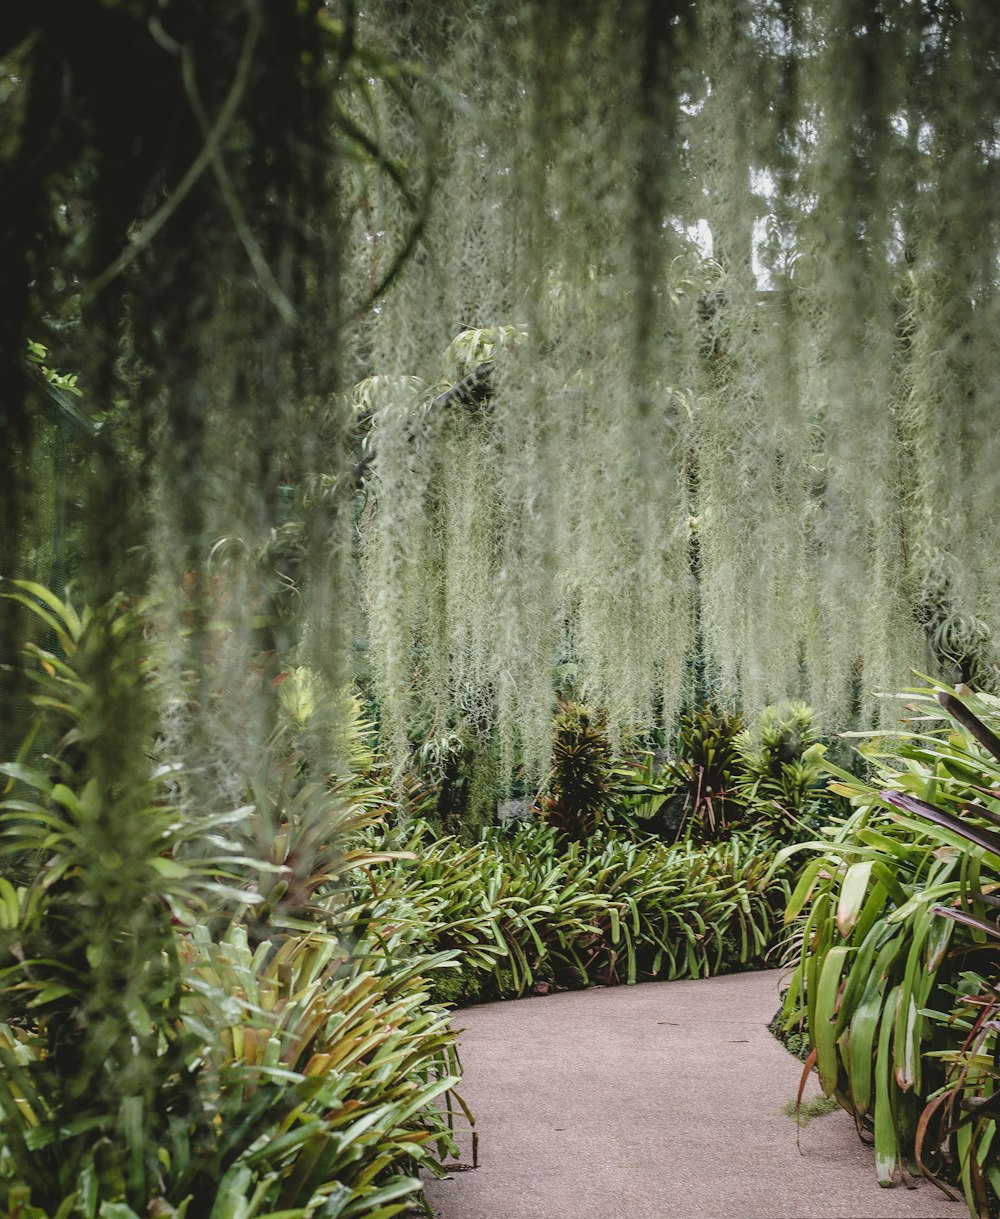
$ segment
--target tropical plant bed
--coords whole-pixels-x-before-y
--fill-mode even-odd
[[[426,979],[449,958],[424,954],[411,929],[362,914],[339,879],[353,869],[377,867],[380,856],[357,848],[358,835],[379,813],[377,790],[360,782],[310,782],[278,747],[250,787],[248,804],[209,815],[191,798],[190,777],[177,765],[153,763],[153,731],[124,748],[117,737],[96,750],[99,715],[153,688],[157,680],[148,616],[120,601],[79,613],[37,585],[19,585],[16,596],[50,626],[59,651],[35,647],[44,735],[58,744],[36,764],[0,762],[0,1214],[21,1219],[250,1219],[277,1211],[286,1219],[389,1219],[423,1194],[417,1171],[453,1154],[450,1092],[459,1074],[446,1010],[430,1000]]]
[[[423,825],[412,828],[405,840],[389,839],[387,844],[404,850],[413,858],[385,863],[376,872],[373,915],[391,924],[407,926],[426,952],[454,951],[455,967],[434,972],[431,985],[435,998],[461,1004],[588,986],[708,976],[719,972],[763,967],[780,934],[788,885],[775,861],[773,841],[759,835],[734,835],[724,843],[696,846],[687,841],[675,844],[611,829],[583,841],[568,842],[551,827],[536,821],[509,831],[493,829],[471,847],[450,839],[430,841]]]

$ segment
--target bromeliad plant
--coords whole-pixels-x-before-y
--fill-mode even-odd
[[[754,729],[740,731],[735,740],[737,755],[734,785],[735,798],[744,808],[743,820],[785,842],[807,836],[817,824],[823,812],[830,812],[831,800],[825,788],[824,756],[826,749],[815,734],[813,709],[800,702],[788,702],[764,708]]]
[[[4,1068],[3,1098],[15,1102],[4,1122],[4,1145],[15,1165],[13,1178],[2,1182],[8,1214],[29,1201],[34,1219],[57,1214],[90,1217],[113,1212],[120,1219],[151,1213],[206,1219],[219,1214],[261,1215],[280,1210],[291,1219],[305,1219],[314,1214],[385,1219],[418,1202],[422,1185],[413,1170],[418,1163],[436,1171],[436,1156],[453,1149],[450,1106],[439,1104],[457,1081],[457,1064],[445,1011],[429,1005],[422,975],[442,962],[415,954],[400,933],[374,925],[348,943],[321,931],[250,949],[245,930],[236,923],[217,943],[202,928],[180,942],[185,974],[183,996],[175,1011],[175,1040],[186,1048],[176,1079],[161,1069],[161,1082],[173,1085],[151,1099],[165,1126],[157,1140],[127,1142],[109,1119],[50,1130],[50,1106],[59,1089],[44,1075],[45,1049],[25,1025],[0,1025],[0,1059]],[[155,1174],[140,1187],[130,1174],[130,1158],[143,1150],[155,1153]],[[103,1093],[91,1099],[94,1108],[107,1098]],[[60,1150],[71,1160],[61,1169]]]
[[[823,1089],[853,1113],[860,1129],[872,1130],[879,1182],[890,1185],[896,1173],[919,1168],[930,1176],[957,1175],[972,1214],[987,1214],[989,1188],[1000,1195],[1000,1167],[995,1146],[998,1072],[995,1015],[1000,964],[996,911],[1000,902],[1000,741],[990,725],[1000,719],[1000,704],[987,696],[939,689],[910,694],[918,713],[909,731],[886,735],[861,748],[874,772],[868,783],[832,767],[836,789],[853,803],[847,820],[830,828],[830,841],[804,844],[815,852],[802,871],[786,912],[800,942],[800,955],[784,1005],[786,1021],[806,1028]]]
[[[674,839],[686,835],[695,841],[715,841],[737,830],[759,830],[784,843],[809,836],[823,818],[833,812],[834,800],[824,786],[824,747],[815,732],[813,709],[800,702],[788,702],[766,707],[753,727],[744,728],[740,719],[707,705],[689,712],[682,721],[677,757],[657,770],[651,754],[629,768],[616,767],[619,787],[615,793],[622,813],[644,829]]]
[[[21,584],[12,595],[47,624],[60,649],[33,649],[41,667],[39,704],[59,745],[42,768],[20,761],[0,766],[9,784],[0,805],[0,1186],[0,1213],[40,1219],[132,1219],[148,1213],[190,1219],[282,1213],[288,1219],[387,1219],[420,1199],[413,1167],[452,1147],[444,1097],[458,1078],[445,1012],[429,1005],[425,978],[448,960],[415,950],[414,937],[350,905],[342,879],[353,869],[370,869],[386,857],[356,849],[344,839],[371,819],[370,810],[316,784],[296,787],[291,771],[257,780],[254,805],[210,818],[185,805],[175,769],[151,764],[155,644],[141,610],[118,603],[80,614],[38,586]],[[244,822],[255,816],[266,835],[266,858],[248,856]]]
[[[189,974],[183,1019],[198,1037],[199,1054],[192,1066],[199,1072],[201,1105],[196,1138],[179,1130],[161,1154],[170,1199],[191,1199],[189,1215],[203,1213],[198,1199],[227,1200],[244,1214],[280,1211],[296,1216],[390,1216],[411,1206],[422,1189],[413,1169],[420,1163],[435,1171],[434,1149],[455,1151],[449,1128],[451,1109],[438,1103],[459,1080],[446,1011],[428,1004],[423,974],[443,963],[412,952],[412,945],[398,930],[369,923],[358,934],[335,936],[319,930],[251,948],[245,929],[236,924],[216,943],[204,929],[196,929],[185,951]],[[351,913],[342,901],[336,914],[347,923]]]
[[[254,856],[247,869],[254,874],[253,889],[262,900],[257,910],[249,907],[245,916],[257,934],[272,938],[279,928],[310,930],[314,924],[325,925],[330,917],[328,905],[321,899],[342,884],[344,876],[357,866],[369,866],[383,858],[353,845],[359,832],[375,823],[383,813],[382,790],[370,784],[362,788],[350,777],[328,783],[303,779],[294,772],[294,763],[268,754],[249,785],[249,802],[237,830],[245,854]]]
[[[675,836],[687,833],[697,840],[711,840],[723,834],[733,822],[740,819],[741,809],[735,799],[735,776],[739,761],[737,738],[743,727],[739,717],[706,704],[688,712],[681,721],[678,759],[668,765],[667,784],[672,799],[660,814],[661,818],[672,815]]]
[[[456,951],[457,978],[436,974],[437,994],[452,1001],[521,995],[536,987],[574,987],[658,978],[702,977],[730,968],[757,965],[777,937],[787,888],[774,873],[772,844],[756,835],[698,848],[612,832],[568,845],[553,828],[533,822],[520,826],[512,833],[492,829],[472,848],[451,839],[428,843],[423,827],[416,826],[404,845],[410,858],[384,866],[378,873],[379,898],[374,908],[385,921],[412,927],[427,950]]]

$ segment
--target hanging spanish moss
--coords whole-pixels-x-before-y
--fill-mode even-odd
[[[370,533],[406,560],[412,581],[387,586],[385,567],[369,566],[372,642],[391,637],[394,681],[380,680],[381,700],[395,714],[425,698],[421,730],[455,721],[478,700],[535,760],[543,759],[553,694],[568,669],[588,698],[605,707],[616,739],[660,717],[666,724],[706,686],[719,702],[752,711],[780,697],[803,696],[821,708],[827,728],[879,721],[878,691],[909,684],[913,668],[970,673],[990,682],[989,641],[995,623],[996,447],[991,432],[995,364],[986,347],[995,307],[998,18],[984,2],[930,6],[862,0],[809,4],[701,0],[673,5],[480,5],[443,23],[431,44],[414,43],[451,94],[439,112],[438,191],[425,247],[372,323],[372,370],[424,375],[457,332],[470,345],[513,325],[527,332],[520,345],[479,356],[487,397],[471,415],[444,392],[475,367],[451,368],[420,410],[424,457],[416,458],[419,511],[378,459],[372,468]],[[420,622],[434,625],[408,658],[400,641]],[[368,18],[390,38],[394,18],[374,5]]]
[[[699,695],[749,711],[781,697],[804,697],[821,709],[826,729],[879,719],[878,690],[905,685],[914,666],[990,682],[992,634],[999,621],[996,373],[1000,19],[991,0],[659,0],[370,4],[112,4],[91,0],[55,17],[22,14],[4,31],[3,226],[3,399],[9,433],[2,487],[5,574],[37,576],[29,467],[41,452],[39,390],[20,362],[28,338],[47,344],[105,417],[89,459],[74,575],[86,599],[155,592],[164,635],[173,638],[170,734],[228,774],[268,735],[275,661],[318,671],[329,689],[343,689],[363,635],[383,727],[400,760],[412,742],[468,724],[535,772],[545,764],[555,692],[603,706],[614,741],[676,718]]]
[[[171,643],[162,662],[163,729],[177,751],[200,763],[200,775],[238,785],[273,728],[271,682],[279,667],[303,653],[335,690],[349,680],[356,615],[352,612],[353,422],[336,395],[347,356],[347,321],[362,313],[396,275],[422,227],[431,173],[426,154],[400,170],[393,152],[361,119],[373,83],[383,79],[414,132],[421,124],[396,64],[358,41],[351,8],[336,16],[319,3],[81,3],[67,13],[27,9],[3,25],[5,116],[2,257],[7,297],[0,348],[6,425],[2,475],[4,575],[46,580],[34,560],[43,523],[32,520],[40,452],[38,381],[21,368],[27,338],[48,343],[54,363],[77,372],[96,422],[74,486],[58,489],[77,509],[69,569],[78,602],[101,603],[118,590],[155,600],[156,631]],[[365,279],[345,284],[340,271],[375,183],[383,193],[400,195],[402,216]],[[13,611],[5,602],[5,662],[14,663]]]

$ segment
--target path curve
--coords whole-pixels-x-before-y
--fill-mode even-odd
[[[796,1123],[781,1110],[796,1094],[802,1066],[766,1029],[778,1006],[779,970],[697,980],[591,990],[468,1008],[455,1014],[465,1075],[461,1091],[477,1117],[480,1168],[427,1183],[427,1193],[439,1219],[964,1219],[968,1211],[925,1181],[915,1189],[878,1187],[871,1149],[859,1143],[852,1120],[842,1110],[816,1118],[801,1131],[801,1154],[796,1147]],[[470,1139],[462,1138],[462,1160],[471,1162]],[[807,1095],[817,1095],[819,1086],[811,1080]]]

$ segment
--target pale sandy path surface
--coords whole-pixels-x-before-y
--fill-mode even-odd
[[[851,1119],[841,1111],[816,1118],[801,1133],[801,1153],[796,1147],[796,1125],[781,1109],[796,1094],[802,1066],[766,1030],[778,1007],[779,970],[706,979],[592,990],[470,1008],[456,1013],[465,1077],[462,1093],[478,1117],[480,1168],[426,1186],[439,1219],[965,1219],[967,1209],[924,1182],[916,1190],[880,1188],[875,1180],[872,1150],[859,1142]],[[462,1159],[472,1161],[468,1137],[462,1140]],[[806,1095],[820,1092],[813,1080]]]

